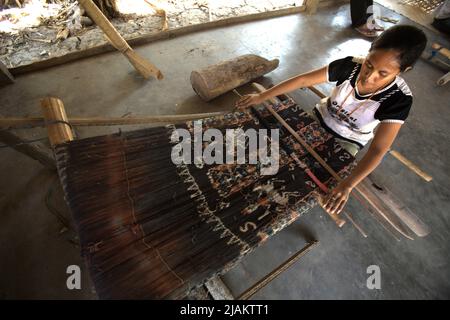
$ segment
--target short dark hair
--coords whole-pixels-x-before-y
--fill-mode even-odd
[[[419,59],[426,46],[427,38],[423,31],[416,27],[408,25],[397,25],[386,30],[377,37],[373,42],[371,46],[370,51],[378,49],[395,50],[399,52],[399,56],[398,57],[401,71],[404,71],[408,67],[413,66],[415,62]]]

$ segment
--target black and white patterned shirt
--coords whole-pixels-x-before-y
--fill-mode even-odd
[[[328,82],[336,84],[329,99],[317,105],[315,112],[318,116],[325,127],[339,137],[357,144],[362,147],[374,137],[373,131],[380,122],[397,123],[403,123],[406,119],[409,113],[412,103],[412,95],[410,90],[403,78],[397,76],[393,82],[370,97],[373,94],[360,95],[356,86],[356,81],[362,66],[363,58],[347,57],[331,62],[327,68],[327,72]],[[346,99],[343,107],[338,113],[341,103]]]

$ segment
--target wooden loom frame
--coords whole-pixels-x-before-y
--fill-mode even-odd
[[[52,148],[59,144],[75,140],[71,125],[65,111],[64,104],[60,99],[52,97],[46,97],[41,102],[41,109],[47,128],[49,140]],[[247,300],[285,271],[312,249],[318,245],[319,240],[312,240],[281,264],[265,276],[238,296],[237,300]],[[231,295],[226,287],[218,276],[203,283],[206,286],[213,297],[225,299],[230,299]]]
[[[31,125],[41,125],[46,124],[49,134],[49,139],[52,146],[67,141],[73,140],[72,128],[67,117],[62,101],[56,98],[44,98],[41,105],[44,117],[40,118],[31,119]],[[202,114],[170,116],[140,117],[138,119],[110,118],[90,118],[84,118],[82,122],[75,118],[76,125],[102,125],[117,124],[115,120],[122,124],[130,124],[160,122],[166,122],[172,120],[180,121],[212,116],[217,115],[222,113],[207,113]],[[33,148],[25,143],[21,143],[22,140],[11,133],[0,130],[0,140],[1,140],[17,150],[39,161],[51,169],[55,169],[54,161],[38,148]],[[279,274],[286,269],[318,243],[318,241],[313,241],[307,245],[253,286],[244,293],[239,296],[240,299],[248,298],[270,282]],[[18,120],[19,125],[29,124],[28,119],[12,119],[14,124]],[[309,88],[315,93],[320,96],[321,92],[314,88]],[[212,281],[211,286],[216,286],[222,281]],[[17,144],[25,146],[19,148]],[[218,291],[225,291],[223,289]],[[364,235],[364,233],[359,230]]]

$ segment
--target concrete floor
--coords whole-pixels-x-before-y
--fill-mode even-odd
[[[376,179],[391,190],[424,221],[431,227],[432,233],[423,239],[397,241],[357,204],[350,202],[347,208],[364,227],[369,236],[366,240],[348,224],[340,231],[320,208],[314,209],[249,255],[225,276],[224,280],[236,296],[303,246],[308,239],[319,239],[320,245],[253,297],[260,299],[450,299],[450,163],[448,157],[450,153],[450,134],[450,87],[437,87],[434,82],[444,73],[435,66],[420,60],[414,70],[404,75],[415,95],[413,110],[407,123],[402,129],[394,147],[434,177],[432,182],[426,183],[388,154],[374,174]],[[150,58],[164,73],[166,79],[145,81],[139,78],[121,54],[111,53],[20,77],[15,84],[0,89],[0,115],[5,116],[39,116],[39,99],[47,95],[56,95],[64,101],[69,116],[108,116],[166,114],[230,110],[237,97],[230,94],[205,104],[194,94],[189,82],[190,71],[240,54],[253,53],[269,58],[280,58],[280,67],[268,75],[267,80],[276,83],[293,75],[320,67],[337,58],[365,53],[370,44],[349,28],[349,5],[345,4],[322,9],[314,16],[296,15],[255,22],[188,35],[139,47],[137,51]],[[62,230],[62,225],[46,206],[45,199],[64,216],[69,217],[57,179],[38,163],[8,148],[1,148],[0,153],[0,298],[57,299],[96,299],[95,294],[81,259],[75,232]],[[73,264],[82,266],[82,290],[69,291],[66,287],[66,267]],[[381,290],[369,290],[366,286],[368,265],[378,265],[381,270]],[[117,131],[118,127],[78,128],[78,136],[85,137]],[[307,109],[311,109],[316,99],[310,92],[298,91],[292,95]],[[42,128],[17,132],[29,138],[43,137],[46,133]],[[414,23],[386,10],[385,15],[400,18],[403,23]],[[439,40],[448,47],[448,42],[426,31],[432,40]]]

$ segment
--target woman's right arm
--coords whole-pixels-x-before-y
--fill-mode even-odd
[[[301,74],[284,81],[273,87],[261,93],[244,95],[236,104],[236,108],[245,108],[254,105],[262,103],[264,101],[282,94],[290,92],[300,88],[308,87],[313,85],[322,83],[327,81],[327,66],[321,68],[307,73]]]

